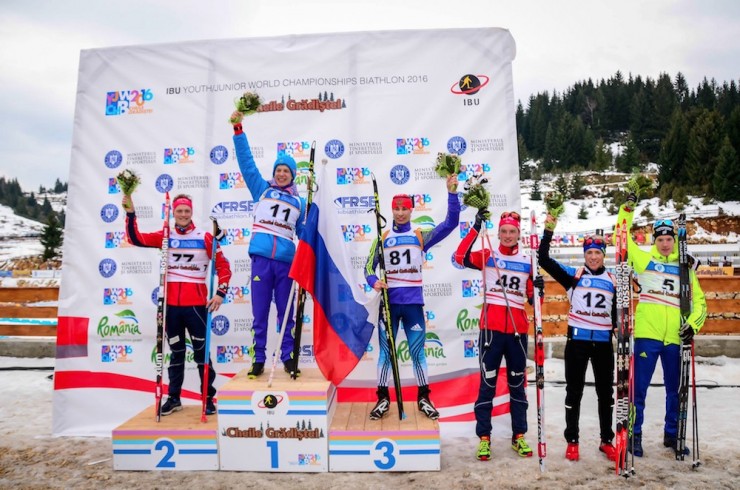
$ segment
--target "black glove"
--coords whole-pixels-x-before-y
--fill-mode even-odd
[[[628,208],[633,209],[635,208],[637,201],[637,196],[634,192],[630,192],[627,197],[626,204]]]
[[[534,278],[533,283],[533,284],[539,291],[539,295],[540,297],[544,297],[544,287],[545,289],[544,279],[542,275],[538,275]]]
[[[220,242],[222,238],[224,238],[225,234],[223,230],[220,227],[217,221],[214,217],[211,217],[214,227],[214,238],[218,241]]]
[[[692,341],[695,334],[693,327],[688,323],[683,323],[679,331],[679,335],[684,343],[689,343]]]
[[[475,221],[474,228],[479,231],[483,222],[488,220],[490,216],[490,212],[485,208],[480,208],[477,213],[475,217]]]

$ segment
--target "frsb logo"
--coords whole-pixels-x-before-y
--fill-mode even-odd
[[[250,291],[249,287],[245,286],[235,286],[233,287],[229,287],[226,296],[224,300],[224,304],[234,303],[235,304],[242,304],[249,303],[249,299]]]
[[[278,156],[283,155],[289,155],[295,158],[305,157],[309,156],[310,148],[310,143],[306,141],[298,141],[294,142],[277,142],[277,152]]]
[[[360,184],[366,184],[370,182],[366,178],[370,176],[370,168],[363,167],[359,168],[337,168],[337,185]]]
[[[481,295],[484,290],[483,281],[480,279],[474,279],[470,280],[462,280],[462,297],[475,297]]]
[[[462,164],[458,176],[460,181],[466,181],[471,177],[476,174],[483,174],[491,171],[491,166],[487,163],[483,163],[481,164]]]
[[[101,348],[101,362],[108,363],[113,363],[132,362],[133,347],[130,345],[103,345]]]
[[[231,245],[248,245],[251,232],[248,228],[228,228],[224,230],[225,235],[221,242],[224,246]]]
[[[132,304],[131,299],[133,295],[133,290],[130,288],[105,288],[104,291],[103,305],[128,305]]]
[[[424,137],[420,137],[416,138],[397,138],[396,143],[396,150],[398,155],[423,154],[428,154],[429,152],[428,148],[430,144],[429,139]]]
[[[164,164],[193,163],[194,161],[195,149],[192,147],[186,147],[182,148],[164,148]]]
[[[105,232],[105,248],[118,248],[131,247],[132,245],[126,240],[126,236],[125,232],[119,231],[114,232]]]
[[[357,225],[341,225],[343,236],[345,242],[354,242],[367,241],[371,238],[369,236],[372,231],[370,225],[363,225],[359,224]]]
[[[229,172],[227,173],[221,173],[219,179],[219,189],[245,188],[246,186],[245,182],[241,173],[239,172]]]
[[[242,344],[242,346],[235,345],[227,346],[217,346],[216,355],[217,363],[246,363],[251,362],[250,347]]]
[[[144,109],[145,103],[153,99],[153,94],[151,89],[143,89],[139,90],[135,90],[107,92],[106,99],[106,116],[123,115],[129,113],[133,114],[151,112]]]

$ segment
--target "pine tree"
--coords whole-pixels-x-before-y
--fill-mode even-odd
[[[63,231],[55,214],[53,213],[48,216],[40,241],[44,248],[42,259],[44,261],[55,258],[59,255],[59,250],[63,242]]]
[[[560,174],[556,180],[554,184],[556,191],[559,193],[563,196],[567,196],[568,194],[568,185],[563,174]]]
[[[605,170],[610,167],[613,161],[613,156],[611,150],[605,143],[603,139],[599,139],[595,145],[594,152],[594,156],[590,168],[593,168],[595,170]]]
[[[718,164],[720,150],[724,136],[722,117],[716,110],[710,111],[704,110],[698,118],[689,132],[686,161],[688,183],[691,189],[709,190],[715,170]]]
[[[537,201],[542,200],[541,186],[539,178],[536,178],[533,183],[532,188],[530,195],[530,199],[534,201]]]
[[[689,128],[687,119],[681,110],[677,108],[674,112],[671,118],[671,123],[669,131],[661,146],[661,150],[658,159],[659,170],[658,177],[658,181],[661,186],[672,181],[682,183],[686,182],[685,162],[687,150]]]
[[[631,137],[628,137],[623,153],[616,158],[616,167],[618,171],[628,173],[632,171],[634,167],[640,168],[640,157],[639,150]]]
[[[717,200],[724,201],[737,200],[740,195],[740,161],[738,154],[730,143],[729,137],[725,136],[719,155],[719,160],[713,176],[714,196]]]
[[[588,217],[588,212],[586,208],[585,203],[582,203],[579,209],[578,216],[577,214],[578,219],[587,219]]]
[[[571,198],[576,199],[580,198],[582,195],[584,190],[585,182],[583,178],[580,173],[575,173],[571,179],[569,187],[569,194]]]

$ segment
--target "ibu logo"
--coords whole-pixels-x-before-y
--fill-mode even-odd
[[[217,165],[221,165],[227,160],[228,156],[228,150],[223,145],[219,145],[212,148],[209,155],[210,160],[213,164]]]
[[[114,169],[120,166],[123,160],[122,153],[116,150],[110,150],[105,156],[105,166],[111,169]]]

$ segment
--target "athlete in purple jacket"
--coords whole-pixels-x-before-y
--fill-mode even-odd
[[[422,279],[422,267],[424,260],[424,253],[447,236],[459,225],[460,204],[456,191],[458,182],[455,174],[447,176],[448,208],[445,221],[430,231],[412,230],[411,225],[411,213],[414,207],[412,196],[403,194],[394,196],[392,201],[393,219],[392,229],[382,235],[387,283],[379,279],[375,272],[379,262],[379,251],[377,239],[373,243],[365,270],[366,281],[376,290],[388,289],[391,323],[394,339],[398,333],[399,322],[403,324],[418,386],[418,409],[431,419],[438,419],[439,413],[429,399],[430,392],[424,348],[426,333]],[[384,329],[379,329],[380,356],[378,362],[378,402],[369,415],[371,420],[381,419],[390,409],[388,382],[390,367],[389,347]]]

